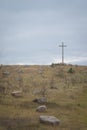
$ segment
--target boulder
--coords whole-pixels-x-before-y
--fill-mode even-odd
[[[59,125],[60,121],[60,120],[53,116],[47,116],[43,115],[45,116],[40,116],[40,122],[46,124]]]
[[[3,71],[3,75],[10,75],[10,72],[9,71],[5,71],[4,73]]]
[[[22,91],[13,91],[11,94],[12,96],[17,97],[22,97],[23,95],[22,96]]]
[[[47,101],[46,97],[40,97],[42,98],[37,98],[32,101],[35,102],[42,104],[46,103]]]
[[[39,106],[36,110],[36,111],[41,112],[46,112],[47,108],[45,105],[41,105],[43,106]]]

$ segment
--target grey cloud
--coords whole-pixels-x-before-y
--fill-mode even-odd
[[[59,57],[61,56],[61,49],[57,46],[63,41],[67,44],[67,48],[65,51],[66,56],[70,55],[73,56],[77,55],[77,57],[87,50],[87,43],[86,45],[87,40],[86,36],[87,32],[87,8],[86,10],[87,1],[85,0],[66,0],[68,1],[62,0],[36,0],[6,0],[2,0],[4,1],[0,1],[0,18],[1,16],[0,23],[0,42],[1,40],[0,46],[4,49],[2,49],[0,58],[2,62],[8,63],[13,62],[15,63],[21,60],[22,63],[22,61],[26,62],[28,59],[25,57],[31,57],[29,62],[36,63],[40,63],[40,61],[44,63],[52,60],[52,56]]]

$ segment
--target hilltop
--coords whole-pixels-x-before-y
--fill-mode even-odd
[[[87,66],[69,65],[56,64],[51,65],[2,65],[0,68],[0,129],[3,130],[29,130],[27,129],[34,130],[65,130],[86,130],[87,128]],[[45,125],[40,123],[39,121],[39,117],[41,114],[44,115],[53,115],[60,119],[61,121],[60,125],[58,126]],[[36,112],[36,109],[40,104],[33,102],[34,99],[41,98],[42,96],[46,97],[47,101],[45,104],[47,107],[47,112],[45,113],[40,113]],[[22,96],[17,98],[12,96],[11,93],[15,91],[22,91]]]

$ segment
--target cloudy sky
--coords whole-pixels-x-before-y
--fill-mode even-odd
[[[63,41],[65,45],[67,45],[64,50],[65,52],[65,63],[69,63],[83,65],[87,65],[87,0],[0,0],[0,64],[43,64],[60,63],[61,61],[61,49],[59,46]]]

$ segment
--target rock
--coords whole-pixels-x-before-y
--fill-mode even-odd
[[[41,103],[42,104],[47,102],[47,98],[45,97],[43,97],[39,99],[39,103]]]
[[[3,71],[3,75],[9,75],[11,73],[9,71],[5,71],[4,73]]]
[[[42,123],[55,125],[59,125],[60,121],[60,120],[53,116],[40,116],[40,122]]]
[[[22,96],[22,91],[13,91],[11,94],[12,96],[17,97],[22,97],[23,95]]]
[[[46,97],[41,97],[43,98],[37,98],[32,101],[35,102],[42,104],[47,102],[47,101]]]
[[[41,112],[46,112],[47,108],[45,105],[41,105],[43,106],[39,106],[36,110],[36,111]]]

